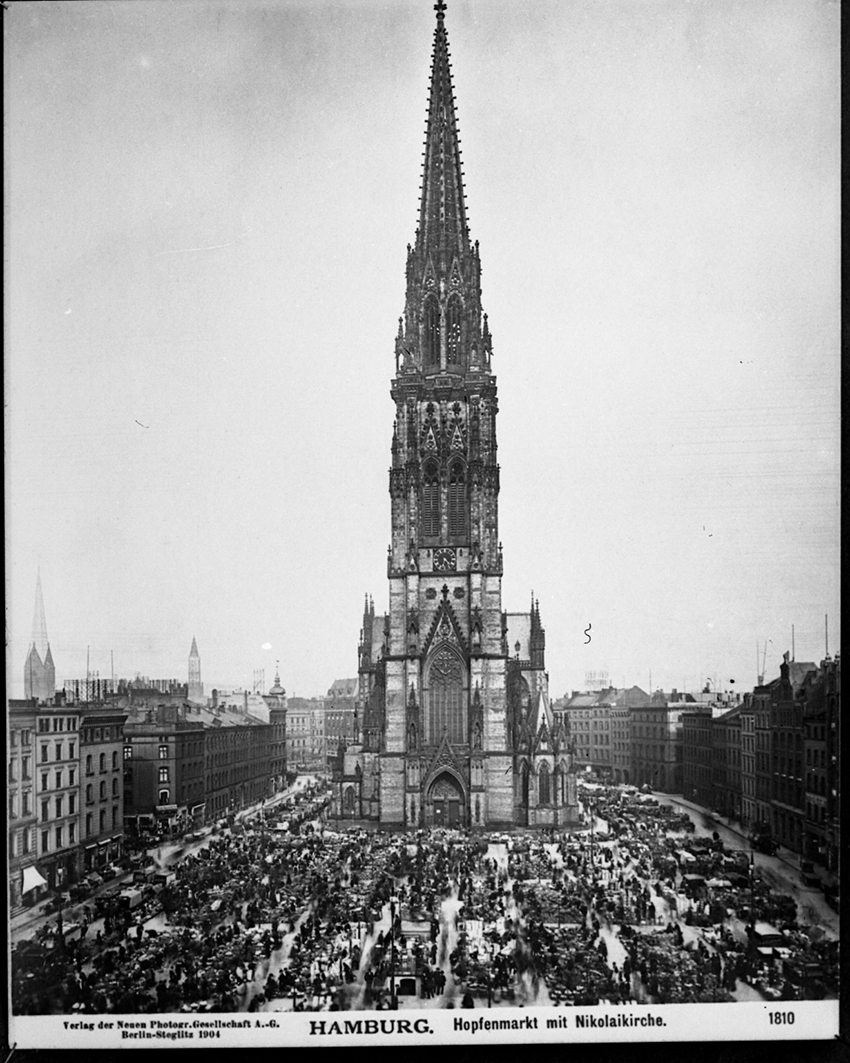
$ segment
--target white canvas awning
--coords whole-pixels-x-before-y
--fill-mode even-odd
[[[43,877],[37,870],[35,866],[31,865],[23,868],[23,879],[21,892],[24,894],[38,887],[47,885],[47,881]]]

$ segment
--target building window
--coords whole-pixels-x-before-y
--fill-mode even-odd
[[[169,791],[165,789],[159,790],[159,805],[169,804]]]
[[[70,768],[69,771],[69,786],[75,786],[75,768]]]
[[[106,810],[101,810],[99,814],[99,827],[100,833],[103,833],[106,828]]]
[[[169,780],[169,773],[167,767],[161,767],[159,770],[159,783],[167,783]]]
[[[89,775],[93,774],[92,756],[87,754],[86,759],[86,774]]]
[[[28,756],[24,756],[21,761],[22,771],[22,780],[28,780],[31,778],[30,771],[30,762],[31,758]]]
[[[42,853],[47,853],[49,850],[49,831],[44,829],[41,833],[41,849]]]
[[[429,698],[430,708],[429,719],[430,741],[437,745],[445,732],[449,743],[462,743],[466,741],[464,703],[463,673],[461,664],[456,655],[446,648],[441,648],[431,662],[429,673]]]
[[[46,822],[49,818],[49,800],[43,800],[41,804],[41,820]]]
[[[100,782],[99,793],[100,799],[102,800],[106,798],[106,784],[105,780]]]
[[[70,741],[69,744],[69,759],[74,759],[75,755],[75,741]]]
[[[113,806],[112,813],[112,827],[114,828],[118,826],[118,808]]]
[[[24,791],[22,794],[22,816],[28,816],[31,812],[31,791]]]
[[[422,501],[422,528],[423,536],[432,538],[440,535],[440,481],[438,469],[435,463],[428,463],[424,469],[423,478]]]
[[[118,780],[115,776],[112,781],[112,793],[115,797],[118,793]]]
[[[93,788],[92,784],[88,784],[86,788],[86,800],[87,804],[93,803]]]
[[[449,478],[448,500],[449,512],[449,534],[455,536],[464,536],[466,531],[466,501],[465,472],[462,462],[454,462],[451,467]]]
[[[58,849],[62,848],[63,844],[63,829],[60,825],[55,828],[56,844],[56,848]]]
[[[62,760],[62,749],[63,747],[61,742],[57,742],[55,745],[55,760],[60,761]]]
[[[15,794],[9,793],[9,818],[12,819],[16,818],[16,805],[17,803]]]
[[[41,744],[41,762],[44,763],[49,760],[49,752],[47,744]]]
[[[125,745],[123,749],[123,758],[125,761],[132,760],[132,745]]]
[[[92,832],[93,822],[93,816],[90,812],[86,816],[86,837],[91,836]]]
[[[440,363],[440,312],[436,297],[428,296],[425,301],[423,317],[424,368],[438,367]]]
[[[100,753],[99,758],[99,771],[103,773],[106,769],[106,758],[105,753]]]
[[[55,799],[55,812],[56,818],[61,818],[63,814],[63,798],[60,796]]]
[[[69,794],[68,801],[69,799],[69,815],[73,815],[76,809],[76,794]]]
[[[550,777],[548,765],[544,762],[540,766],[538,785],[538,804],[550,804]]]
[[[30,833],[29,829],[24,829],[21,833],[21,850],[24,855],[30,852]]]
[[[57,770],[55,773],[55,788],[59,789],[62,788],[62,779],[63,775],[62,770]]]
[[[76,824],[70,822],[69,827],[69,844],[72,845],[76,843]]]
[[[112,755],[112,769],[117,771],[118,767],[118,752],[113,750]]]
[[[164,760],[168,759],[168,745],[160,745],[158,751],[158,755],[160,760]]]

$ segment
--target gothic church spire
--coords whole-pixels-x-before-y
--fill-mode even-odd
[[[435,28],[423,171],[419,226],[416,241],[416,251],[448,265],[456,255],[463,259],[469,252],[469,233],[467,225],[460,148],[455,108],[447,33],[445,26],[445,5],[442,0],[435,5],[437,24]]]

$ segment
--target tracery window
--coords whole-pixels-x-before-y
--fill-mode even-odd
[[[439,742],[445,732],[450,743],[464,743],[466,734],[464,703],[463,669],[460,661],[452,651],[444,647],[439,650],[431,662],[429,674],[429,720],[430,740],[434,743]]]
[[[440,533],[440,481],[438,469],[435,463],[428,463],[425,467],[423,474],[422,503],[422,532],[424,537],[438,537]]]
[[[450,468],[448,496],[449,534],[453,536],[463,536],[466,532],[466,505],[465,472],[463,464],[455,461]]]
[[[551,799],[550,796],[550,777],[548,765],[544,762],[540,765],[538,784],[538,804],[549,804]]]
[[[461,335],[462,305],[457,295],[450,297],[446,309],[447,339],[447,365],[453,365],[459,364],[461,360]]]
[[[425,368],[440,367],[440,310],[435,297],[429,296],[425,302],[423,318],[424,324],[424,360]]]

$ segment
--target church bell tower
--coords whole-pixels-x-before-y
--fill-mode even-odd
[[[491,370],[492,343],[481,301],[481,268],[478,247],[469,237],[444,4],[437,3],[418,228],[407,255],[405,303],[395,342],[395,377],[390,388],[395,407],[390,469],[391,533],[388,568],[390,605],[386,652],[384,744],[381,771],[381,817],[411,826],[511,822],[512,816],[511,764],[506,723],[501,597],[502,556],[498,533],[499,472],[496,441],[497,389]]]
[[[388,556],[389,611],[381,618],[367,596],[359,645],[358,739],[345,750],[336,774],[338,815],[402,829],[467,827],[473,829],[561,825],[575,818],[574,785],[568,784],[572,766],[562,728],[551,715],[544,658],[545,639],[536,603],[528,614],[502,612],[503,557],[498,528],[497,385],[491,366],[492,340],[481,302],[481,268],[478,245],[469,238],[444,4],[438,0],[436,12],[418,229],[407,254],[404,308],[395,339],[395,373],[390,388],[394,407],[389,480],[391,535]]]

